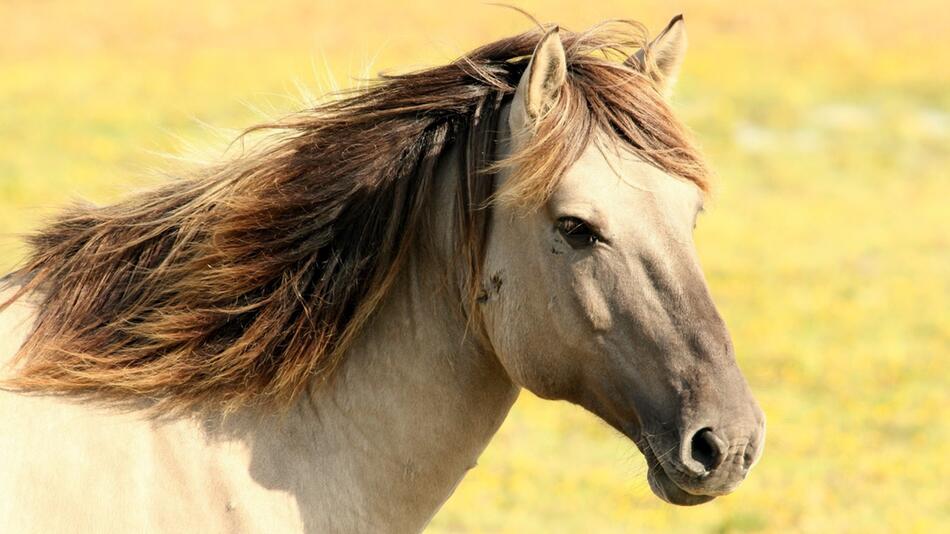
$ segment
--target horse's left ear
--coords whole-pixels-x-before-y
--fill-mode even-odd
[[[637,51],[626,61],[627,65],[642,72],[649,72],[659,91],[666,97],[670,96],[684,58],[687,46],[687,37],[683,15],[680,14],[674,17],[662,32],[644,48]],[[648,68],[648,59],[654,63],[655,68]]]
[[[513,98],[509,121],[512,128],[516,130],[533,131],[541,116],[554,104],[567,77],[566,55],[559,33],[559,27],[554,27],[545,34],[538,43],[526,68],[521,77]]]

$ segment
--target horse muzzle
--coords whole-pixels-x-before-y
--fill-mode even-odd
[[[738,487],[761,456],[764,447],[765,427],[761,411],[757,410],[757,416],[753,425],[737,425],[720,429],[705,427],[681,433],[677,442],[669,443],[661,435],[652,436],[648,433],[635,441],[647,460],[649,469],[648,480],[651,488],[658,497],[672,504],[688,506],[705,503],[716,497],[730,493]]]

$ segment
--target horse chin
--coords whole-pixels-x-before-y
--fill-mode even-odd
[[[681,506],[694,506],[708,502],[715,498],[714,496],[692,494],[684,490],[675,484],[661,467],[655,466],[651,466],[648,471],[647,477],[651,488],[655,495],[668,503]]]

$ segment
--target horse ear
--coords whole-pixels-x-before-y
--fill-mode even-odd
[[[670,96],[684,58],[688,42],[683,15],[675,16],[661,33],[646,46],[630,56],[626,62],[627,65],[642,72],[649,72],[660,92],[666,97]],[[647,55],[654,62],[656,69],[648,69]]]
[[[555,102],[567,76],[567,69],[565,51],[559,35],[559,27],[554,27],[545,34],[536,47],[515,92],[510,115],[510,126],[516,130],[526,129],[533,130],[539,119],[550,107]]]

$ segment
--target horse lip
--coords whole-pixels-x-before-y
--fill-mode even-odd
[[[645,457],[648,467],[647,478],[651,489],[656,496],[668,503],[680,506],[692,506],[702,504],[713,500],[717,495],[705,495],[695,494],[679,486],[666,472],[666,468],[658,457],[647,439],[643,435],[642,429],[638,427],[624,432],[637,446]]]
[[[670,478],[662,467],[649,467],[647,476],[651,489],[659,498],[671,504],[682,506],[693,506],[705,503],[712,500],[716,497],[712,495],[696,495],[680,487]]]

